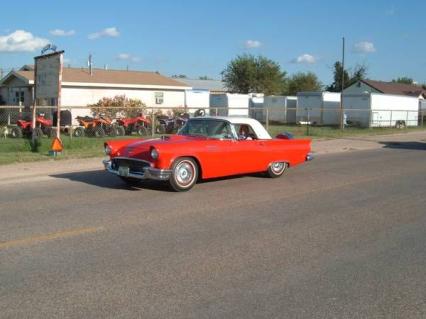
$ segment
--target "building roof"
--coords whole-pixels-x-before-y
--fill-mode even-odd
[[[360,81],[384,94],[388,94],[405,95],[409,96],[418,97],[421,95],[426,98],[426,90],[420,86],[412,84],[407,84],[392,82],[388,82],[369,80],[362,80]]]
[[[178,81],[159,74],[155,72],[135,71],[115,70],[93,69],[92,76],[88,69],[78,68],[63,68],[62,80],[63,84],[67,83],[74,84],[82,84],[94,86],[100,85],[103,86],[156,86],[166,87],[189,88],[187,84]],[[29,84],[33,84],[34,78],[34,71],[21,70],[17,71],[13,71],[10,73],[27,80]],[[10,74],[3,79],[4,83],[10,75]]]
[[[207,90],[211,92],[226,92],[228,91],[224,82],[219,80],[207,80],[195,79],[179,78],[179,81],[184,83],[190,86],[195,90]]]

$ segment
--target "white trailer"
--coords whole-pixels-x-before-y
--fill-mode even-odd
[[[305,122],[309,120],[310,123],[314,125],[339,125],[340,121],[340,93],[326,92],[299,92],[297,95],[297,99],[296,122]]]
[[[210,115],[229,116],[240,116],[249,117],[249,94],[237,94],[226,93],[222,94],[210,94]]]
[[[262,121],[262,117],[264,104],[264,94],[262,93],[250,93],[249,96],[250,97],[249,104],[250,109],[249,116],[260,121]]]
[[[190,113],[194,113],[197,109],[203,109],[207,110],[209,108],[210,104],[210,92],[207,90],[197,90],[194,89],[190,90],[186,90],[185,93],[185,105]]]
[[[426,123],[426,100],[424,99],[420,99],[419,102],[419,125],[423,125],[422,126]]]
[[[265,121],[268,115],[268,120],[273,122],[288,123],[292,124],[296,123],[296,115],[297,101],[297,97],[293,96],[266,96],[264,100],[264,108],[262,116],[262,120]]]
[[[417,97],[376,93],[367,93],[363,94],[343,94],[343,103],[346,121],[348,124],[352,124],[363,127],[390,127],[413,126],[417,126],[419,117],[419,101]]]

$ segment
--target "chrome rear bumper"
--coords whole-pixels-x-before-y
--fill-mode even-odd
[[[105,169],[109,172],[118,176],[139,179],[143,180],[144,179],[148,179],[164,181],[169,180],[172,172],[171,170],[167,170],[150,167],[147,167],[143,168],[143,173],[137,173],[129,171],[125,172],[125,174],[119,170],[116,170],[112,169],[110,160],[103,160],[103,164]]]

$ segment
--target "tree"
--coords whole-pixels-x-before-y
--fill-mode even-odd
[[[236,57],[234,60],[230,61],[225,69],[222,73],[223,79],[228,89],[234,93],[255,93],[253,92],[263,93],[266,95],[280,94],[284,89],[286,72],[281,71],[280,64],[262,56],[256,56],[245,54]]]
[[[213,79],[207,76],[199,76],[199,78],[197,79],[202,80],[213,80]]]
[[[322,84],[314,73],[310,72],[305,73],[300,72],[291,76],[287,84],[287,88],[284,92],[285,95],[295,95],[299,92],[306,91],[320,91],[322,88]]]
[[[412,78],[406,77],[398,77],[397,79],[393,79],[392,82],[396,83],[407,84],[414,84],[414,80]]]
[[[351,74],[345,69],[343,73],[343,68],[341,62],[337,61],[334,65],[333,74],[333,79],[334,79],[333,83],[326,87],[326,91],[336,92],[340,92],[342,89],[342,73],[344,77],[344,84],[345,88],[360,80],[365,79],[367,74],[367,67],[364,65],[359,65],[355,66],[354,70]]]
[[[103,116],[111,118],[115,118],[119,114],[129,117],[133,117],[138,115],[143,112],[146,105],[141,101],[137,99],[130,99],[123,95],[118,95],[112,98],[108,97],[101,98],[97,103],[88,105],[90,108],[94,116]]]

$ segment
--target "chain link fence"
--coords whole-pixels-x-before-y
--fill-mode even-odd
[[[231,116],[250,117],[260,121],[268,130],[270,126],[314,126],[339,127],[342,118],[346,127],[373,128],[395,127],[399,128],[423,126],[426,120],[426,109],[421,109],[417,111],[393,110],[343,109],[343,117],[340,109],[312,108],[291,108],[284,106],[267,108],[261,107],[239,108],[209,108],[205,109],[193,108],[157,108],[148,107],[127,109],[110,107],[95,108],[66,106],[61,108],[60,121],[60,131],[71,138],[84,136],[89,137],[122,136],[129,135],[152,136],[160,134],[172,134],[185,124],[188,118],[196,116]],[[32,135],[31,123],[32,115],[32,109],[18,106],[0,106],[0,132],[3,138],[17,138]],[[55,136],[57,128],[56,106],[49,107],[43,106],[36,109],[37,115],[36,119],[37,135]],[[108,118],[103,114],[109,114]]]

